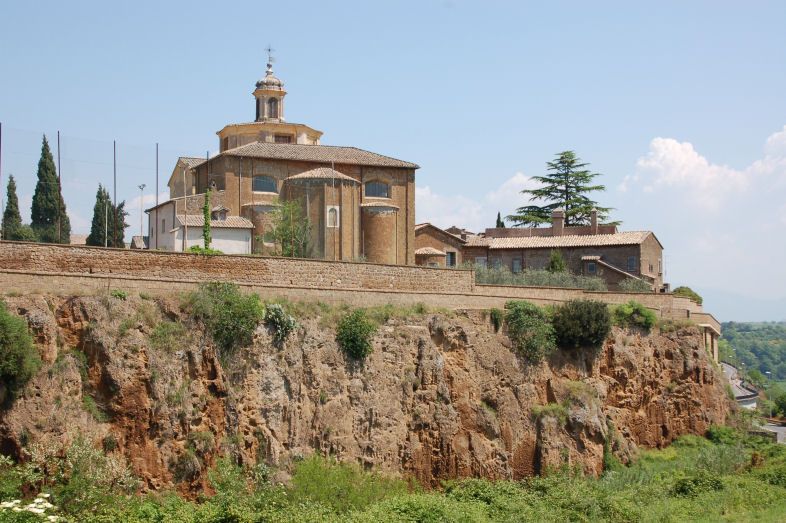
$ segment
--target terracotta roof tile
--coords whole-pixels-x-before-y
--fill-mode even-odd
[[[335,163],[357,165],[418,169],[419,165],[379,154],[352,147],[294,144],[281,144],[262,142],[256,142],[225,151],[221,155],[261,158],[308,161],[312,162]]]
[[[414,254],[419,255],[444,256],[446,256],[446,253],[435,248],[431,247],[423,247],[416,250]]]
[[[355,183],[360,183],[353,178],[331,168],[325,167],[319,167],[296,175],[290,176],[284,180],[287,181],[314,180],[316,179],[329,180],[347,181]]]
[[[246,228],[253,229],[254,227],[251,221],[238,216],[227,216],[225,220],[210,220],[211,227],[220,228]],[[190,215],[186,216],[178,214],[177,219],[182,226],[184,223],[189,227],[202,227],[204,224],[204,219],[202,215]]]
[[[192,169],[200,165],[206,161],[206,158],[188,157],[179,157],[178,161],[181,161],[187,165],[188,167]]]
[[[477,246],[487,245],[491,249],[512,249],[545,248],[592,247],[628,245],[639,245],[652,233],[648,231],[629,231],[610,234],[531,237],[505,238],[483,238],[486,243],[478,243]],[[469,241],[467,245],[472,246]]]

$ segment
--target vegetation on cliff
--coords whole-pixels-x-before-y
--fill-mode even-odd
[[[5,303],[0,299],[0,404],[7,399],[17,394],[32,377],[40,366],[40,359],[25,321],[9,312]]]
[[[0,460],[0,517],[8,522],[45,521],[42,516],[54,516],[60,521],[91,523],[114,521],[192,523],[201,522],[298,522],[302,521],[401,522],[609,521],[778,521],[786,511],[786,448],[723,426],[708,430],[708,439],[685,435],[667,449],[644,452],[635,464],[610,468],[599,478],[587,477],[575,469],[564,468],[520,481],[494,481],[471,479],[444,482],[439,490],[427,491],[408,481],[361,470],[357,465],[341,463],[314,455],[297,463],[288,486],[271,480],[273,471],[262,465],[240,467],[225,459],[219,460],[208,476],[212,492],[193,502],[167,492],[137,496],[126,496],[135,484],[121,466],[80,442],[73,443],[62,458],[51,453],[18,466],[5,459]],[[13,507],[26,507],[36,499],[43,512],[13,511]]]

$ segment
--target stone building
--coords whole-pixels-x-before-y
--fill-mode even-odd
[[[472,234],[465,230],[453,227],[444,231],[430,224],[423,224],[416,227],[416,254],[426,248],[445,253],[454,248],[458,265],[464,262],[490,267],[506,268],[515,274],[525,269],[545,269],[553,250],[559,251],[565,260],[569,271],[576,274],[601,277],[605,280],[610,290],[617,289],[622,280],[631,279],[641,280],[657,291],[667,290],[663,282],[662,245],[652,231],[618,231],[616,225],[598,224],[597,213],[593,211],[590,226],[564,226],[564,211],[558,210],[552,214],[552,227],[526,228],[490,228],[479,234]],[[444,266],[439,255],[423,250],[423,256],[418,256],[418,264]]]
[[[463,251],[466,242],[466,232],[463,238],[459,235],[441,229],[430,223],[423,223],[415,226],[415,253],[417,265],[437,267],[455,267],[460,265],[464,262]]]
[[[173,217],[182,221],[181,215],[201,215],[202,195],[210,189],[213,201],[225,208],[228,217],[243,219],[251,226],[249,251],[270,255],[277,248],[269,241],[280,202],[294,201],[308,219],[313,257],[331,260],[361,260],[390,264],[415,264],[415,174],[416,164],[352,147],[328,146],[320,144],[322,132],[303,124],[289,123],[285,120],[284,101],[286,94],[282,81],[273,74],[272,65],[268,63],[265,77],[257,83],[253,92],[256,118],[253,122],[227,125],[218,132],[220,153],[211,158],[180,157],[169,180],[170,201],[148,210],[150,248],[167,248],[178,243],[163,237],[172,234]],[[169,213],[169,230],[163,221]]]

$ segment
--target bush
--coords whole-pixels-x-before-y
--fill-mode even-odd
[[[164,321],[155,326],[150,335],[151,346],[158,350],[172,350],[176,347],[186,334],[186,330],[182,324],[178,322]]]
[[[601,277],[576,275],[567,271],[559,272],[550,272],[546,270],[526,269],[518,273],[513,273],[508,269],[503,267],[497,268],[487,268],[476,264],[475,271],[476,283],[481,284],[519,286],[540,286],[570,288],[579,288],[594,291],[607,291],[607,285]]]
[[[128,299],[128,294],[126,291],[115,289],[110,292],[110,296],[117,299],[124,301]]]
[[[365,472],[356,464],[339,463],[333,458],[326,459],[318,455],[313,455],[297,463],[292,478],[292,497],[297,501],[310,501],[320,503],[330,507],[337,513],[345,513],[351,510],[361,510],[387,497],[399,494],[406,494],[408,487],[406,483],[399,479]]]
[[[677,296],[687,297],[695,302],[700,305],[703,303],[703,298],[698,294],[690,288],[686,286],[679,286],[672,291],[672,295],[673,294]]]
[[[676,480],[672,488],[672,494],[678,496],[689,497],[693,497],[706,492],[723,490],[723,483],[721,479],[715,475],[703,469],[698,469],[689,476],[681,477]]]
[[[560,421],[560,423],[564,425],[567,421],[568,417],[568,409],[566,405],[561,403],[553,403],[555,402],[544,405],[537,405],[532,408],[532,414],[535,419],[540,419],[548,417],[554,418]]]
[[[717,444],[733,445],[738,443],[741,439],[741,434],[732,427],[719,425],[711,425],[706,432],[706,438]]]
[[[492,308],[490,311],[490,319],[495,333],[499,331],[502,325],[503,321],[503,311],[497,308]]]
[[[198,245],[193,245],[188,250],[189,253],[205,255],[218,255],[225,254],[220,250],[210,248],[206,248]]]
[[[550,254],[550,258],[546,268],[547,271],[551,273],[557,273],[566,272],[567,268],[566,263],[560,251],[556,250],[551,250]]]
[[[556,347],[555,332],[544,311],[533,304],[525,301],[511,301],[506,304],[507,313],[504,320],[507,326],[507,332],[516,350],[520,355],[533,362],[540,361],[551,353]]]
[[[11,397],[15,397],[35,374],[40,366],[41,362],[39,355],[33,344],[33,340],[25,320],[14,315],[9,312],[4,302],[0,300],[0,403],[6,393]]]
[[[213,282],[200,285],[199,290],[189,295],[187,305],[194,317],[203,322],[222,353],[232,352],[237,347],[249,344],[252,340],[253,333],[264,314],[264,308],[256,294],[245,295],[241,293],[238,286],[232,283]]]
[[[298,324],[293,317],[285,312],[284,308],[279,304],[271,304],[266,306],[264,316],[264,321],[267,326],[273,330],[274,341],[279,343],[285,340],[291,332]]]
[[[618,284],[619,289],[624,292],[652,292],[652,286],[646,282],[642,280],[634,278],[626,278]]]
[[[355,359],[362,359],[372,352],[372,348],[371,340],[377,329],[376,325],[367,317],[365,311],[361,309],[355,309],[340,319],[337,329],[336,340],[341,348],[350,356]]]
[[[614,324],[621,327],[639,327],[649,331],[657,324],[657,317],[655,313],[640,303],[633,301],[629,301],[628,303],[614,306],[612,314]]]
[[[590,347],[596,348],[600,346],[608,335],[611,329],[611,317],[606,303],[590,300],[571,300],[555,308],[552,320],[557,342],[560,347],[567,348]]]

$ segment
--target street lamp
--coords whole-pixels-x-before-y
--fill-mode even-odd
[[[143,244],[144,242],[143,237],[144,239],[143,218],[143,191],[146,186],[145,184],[142,184],[137,187],[140,189],[140,236],[142,236]]]

